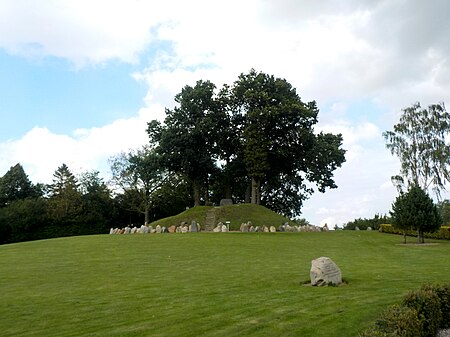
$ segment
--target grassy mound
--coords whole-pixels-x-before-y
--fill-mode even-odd
[[[291,220],[276,213],[260,205],[246,204],[240,204],[234,205],[216,207],[200,206],[194,207],[183,212],[177,215],[156,221],[150,224],[153,226],[159,225],[167,227],[174,225],[178,225],[182,222],[185,222],[189,224],[194,220],[203,226],[205,224],[208,211],[213,212],[215,216],[215,223],[230,221],[230,230],[239,230],[241,224],[245,222],[251,221],[254,226],[275,226],[276,228],[280,225],[286,222],[293,224]]]
[[[53,239],[0,246],[0,316],[1,336],[284,336],[355,336],[364,329],[389,305],[400,302],[406,293],[428,282],[436,283],[447,282],[450,278],[448,263],[449,242],[443,241],[431,246],[401,246],[397,236],[365,231],[338,231],[315,233],[206,233],[134,235],[102,235]],[[311,260],[320,256],[329,256],[340,268],[347,282],[346,286],[320,288],[302,285],[308,279]]]

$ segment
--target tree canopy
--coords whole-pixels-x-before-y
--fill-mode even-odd
[[[286,215],[299,215],[303,200],[313,193],[312,185],[316,186],[320,192],[337,187],[333,179],[333,173],[345,160],[345,151],[341,148],[343,136],[329,133],[315,133],[314,126],[317,122],[318,109],[315,102],[302,102],[295,89],[284,79],[253,70],[246,74],[241,74],[232,86],[225,85],[216,93],[216,86],[208,81],[198,81],[194,87],[185,86],[175,99],[178,104],[173,110],[166,109],[166,117],[163,123],[152,121],[148,124],[148,131],[151,146],[161,155],[161,163],[167,170],[184,176],[190,183],[193,189],[194,204],[199,205],[201,201],[208,202],[211,194],[224,197],[266,205],[272,209]],[[210,192],[211,186],[223,188],[222,193]]]
[[[421,107],[420,103],[415,103],[410,107],[403,109],[399,123],[396,124],[393,131],[387,131],[383,133],[386,143],[387,148],[400,159],[401,167],[400,174],[392,177],[392,179],[399,189],[407,189],[411,186],[416,185],[427,191],[430,187],[439,198],[441,191],[445,190],[445,183],[450,181],[450,173],[449,169],[450,157],[450,147],[448,141],[448,135],[450,131],[450,114],[447,112],[443,103],[429,105],[426,109]]]
[[[418,238],[419,242],[423,242],[423,232],[433,232],[440,228],[442,223],[442,219],[437,207],[433,201],[423,189],[416,185],[412,185],[406,193],[402,193],[396,199],[392,206],[391,216],[393,225],[399,229],[408,230],[416,230],[418,234]]]

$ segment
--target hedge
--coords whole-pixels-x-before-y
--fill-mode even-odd
[[[361,337],[379,337],[386,336],[395,337],[399,336],[408,337],[434,337],[440,329],[444,329],[450,327],[450,285],[437,285],[425,284],[417,291],[411,291],[406,295],[401,303],[391,306],[382,312],[379,318],[367,329],[358,335]]]
[[[403,235],[405,232],[407,236],[417,236],[417,232],[413,230],[409,230],[405,231],[394,227],[393,225],[389,224],[382,224],[379,228],[379,232],[387,233],[392,234],[396,234]],[[424,237],[426,238],[433,239],[439,239],[450,240],[450,226],[441,226],[441,227],[438,231],[431,233],[424,233]]]

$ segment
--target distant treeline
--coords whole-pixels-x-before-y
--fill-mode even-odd
[[[55,171],[52,184],[34,184],[30,181],[23,168],[20,164],[15,164],[4,176],[0,177],[0,244],[65,236],[107,233],[110,227],[124,226],[128,224],[144,224],[144,214],[135,208],[135,194],[124,191],[112,191],[99,175],[98,171],[86,172],[77,177],[70,171],[67,165],[63,164]],[[160,195],[158,205],[151,208],[149,213],[151,221],[181,212],[191,202],[189,194],[179,193],[176,197],[168,193],[164,196]]]

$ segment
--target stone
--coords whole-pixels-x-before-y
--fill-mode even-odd
[[[255,232],[255,228],[251,225],[249,228],[249,232]]]
[[[176,226],[173,225],[168,228],[169,233],[175,233],[176,231]]]
[[[187,225],[183,225],[181,228],[181,233],[187,233],[189,229]]]
[[[179,227],[176,227],[176,233],[181,233],[182,226],[181,228],[181,226],[177,226]]]
[[[367,231],[372,231],[372,228],[371,227],[367,227]]]
[[[326,257],[321,257],[311,261],[311,269],[310,271],[311,285],[316,286],[338,285],[342,283],[342,276],[341,272],[339,268],[330,258]]]
[[[133,227],[131,230],[131,234],[135,234],[137,231],[137,227]]]
[[[262,231],[266,233],[270,232],[269,231],[269,228],[268,227],[264,225],[262,228]]]
[[[357,226],[356,225],[355,230],[359,231],[361,229]]]
[[[125,226],[125,230],[124,234],[130,234],[131,233],[131,229],[128,225],[126,228]]]
[[[115,231],[114,228],[111,228],[109,232],[109,234],[114,234]]]
[[[280,225],[279,227],[279,231],[282,232],[286,231],[285,230],[285,226],[284,225]]]
[[[240,232],[247,232],[249,231],[249,227],[247,223],[242,223],[241,226],[240,230],[242,231]]]
[[[198,232],[197,224],[195,220],[194,219],[191,223],[191,225],[189,227],[189,232]]]
[[[329,231],[328,224],[327,226],[326,222],[322,228],[322,231],[328,232]]]
[[[227,225],[223,224],[222,227],[221,231],[224,232],[228,232],[228,228]]]
[[[276,230],[275,226],[270,226],[269,230],[271,233],[275,233],[276,231]]]
[[[156,233],[161,233],[162,228],[160,228],[162,227],[158,224],[155,229]]]
[[[233,203],[232,199],[221,199],[220,202],[220,206],[224,206],[233,205]]]

